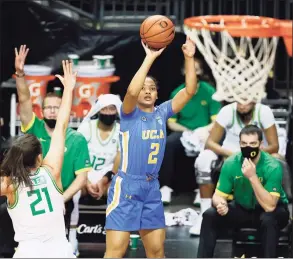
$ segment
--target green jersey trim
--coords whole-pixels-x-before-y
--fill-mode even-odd
[[[10,205],[8,201],[7,199],[7,205],[8,209],[14,209],[18,203],[19,199],[18,191],[16,188],[14,192],[15,196],[15,199],[14,204]]]
[[[49,176],[52,181],[53,184],[56,189],[59,193],[63,195],[63,191],[59,188],[56,182],[48,168],[47,169],[44,165],[43,168],[45,169]]]
[[[35,172],[31,172],[30,175],[30,176],[34,176],[38,174],[39,174],[40,170],[40,168],[38,168]]]

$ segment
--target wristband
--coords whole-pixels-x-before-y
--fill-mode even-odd
[[[25,75],[25,73],[21,74],[19,74],[16,72],[15,71],[15,75],[20,78],[24,77]]]
[[[109,183],[110,182],[111,182],[113,177],[114,177],[115,174],[111,171],[109,171],[103,176],[106,177],[107,177]]]

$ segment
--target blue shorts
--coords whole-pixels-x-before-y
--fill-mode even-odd
[[[160,187],[158,179],[149,179],[145,176],[132,175],[128,175],[122,172],[120,172],[114,176],[108,194],[106,217],[106,223],[105,228],[110,230],[125,231],[135,231],[145,229],[158,229],[165,228],[165,220],[163,204],[162,205]]]

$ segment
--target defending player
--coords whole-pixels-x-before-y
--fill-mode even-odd
[[[72,65],[67,61],[63,61],[64,78],[57,76],[64,85],[64,92],[60,109],[57,118],[56,126],[52,134],[52,138],[48,153],[44,159],[42,157],[42,147],[40,142],[36,136],[30,134],[26,134],[20,137],[15,141],[5,157],[1,167],[1,195],[6,195],[8,202],[8,211],[12,220],[15,232],[15,239],[19,244],[14,257],[19,258],[53,257],[68,258],[74,257],[71,247],[66,238],[64,218],[64,202],[61,179],[61,169],[63,164],[65,135],[71,110],[73,91],[76,80],[76,74],[72,75]]]
[[[180,111],[196,92],[197,82],[195,67],[193,58],[195,51],[195,45],[188,37],[183,45],[182,50],[185,58],[186,76],[186,87],[177,93],[173,99],[162,104],[155,108],[154,104],[158,96],[157,87],[155,80],[147,75],[151,66],[157,57],[162,53],[164,49],[156,51],[150,49],[142,43],[146,53],[146,56],[141,66],[130,83],[122,105],[121,112],[120,145],[121,143],[121,162],[119,171],[114,177],[110,187],[108,198],[108,205],[106,213],[106,258],[114,258],[123,257],[128,246],[129,241],[130,231],[139,231],[142,240],[145,248],[147,257],[152,258],[164,258],[165,222],[164,211],[159,187],[158,174],[162,162],[166,141],[166,122],[171,116]]]

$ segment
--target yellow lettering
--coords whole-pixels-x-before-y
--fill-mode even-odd
[[[145,140],[149,139],[150,134],[150,130],[143,130],[142,133],[142,139]]]
[[[164,137],[164,133],[162,129],[160,131],[160,139],[163,139]]]
[[[151,130],[150,135],[150,139],[156,139],[157,137],[157,130]]]
[[[152,139],[164,139],[164,134],[163,130],[160,130],[159,135],[157,130],[143,130],[142,133],[142,138],[143,140]]]

